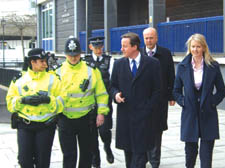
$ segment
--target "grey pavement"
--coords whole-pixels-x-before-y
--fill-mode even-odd
[[[184,161],[185,157],[184,152],[184,143],[180,141],[180,120],[181,108],[177,105],[173,106],[175,107],[170,107],[169,110],[168,120],[169,130],[163,133],[162,147],[161,168],[184,168]],[[0,168],[18,168],[17,159],[17,149],[16,130],[11,129],[9,124],[5,123],[0,123]],[[218,110],[219,114],[220,126],[220,140],[216,140],[213,157],[213,168],[225,168],[225,110]],[[102,168],[125,168],[125,163],[123,153],[124,152],[115,148],[115,126],[113,129],[113,136],[112,147],[115,158],[114,164],[107,163],[105,154],[103,150],[103,145],[100,140],[100,148],[102,164],[101,165]],[[51,168],[62,168],[62,155],[58,139],[58,133],[56,132],[54,143],[52,150],[51,164]],[[200,168],[199,163],[199,158],[197,161],[196,168]],[[116,114],[114,111],[113,118],[115,123],[116,118]],[[148,163],[145,168],[149,168],[151,167]]]

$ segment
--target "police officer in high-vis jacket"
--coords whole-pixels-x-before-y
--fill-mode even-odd
[[[65,103],[65,107],[63,113],[59,117],[58,125],[59,127],[59,138],[61,147],[63,154],[63,168],[75,168],[77,161],[77,145],[79,145],[79,168],[91,168],[91,144],[93,143],[91,137],[91,133],[96,126],[101,126],[104,122],[104,115],[108,115],[107,114],[109,110],[108,106],[108,95],[103,82],[100,71],[94,66],[88,66],[85,62],[81,60],[81,50],[79,40],[71,36],[65,43],[65,50],[66,60],[56,71],[57,74],[60,75],[62,83],[64,89],[65,97],[63,97]],[[96,105],[97,105],[97,118],[93,123],[91,117]]]
[[[22,75],[13,80],[11,83],[6,97],[8,110],[12,113],[12,127],[17,129],[18,155],[19,165],[23,168],[49,168],[50,164],[50,159],[52,146],[55,132],[56,124],[56,116],[58,113],[63,111],[63,100],[60,94],[61,90],[61,86],[59,77],[54,74],[46,72],[47,65],[47,61],[46,54],[42,48],[36,48],[29,51],[27,60],[28,64],[28,69],[24,71]]]
[[[110,93],[110,76],[112,71],[114,60],[111,56],[104,54],[103,53],[104,41],[104,37],[100,36],[96,36],[98,37],[93,37],[89,38],[89,47],[92,52],[92,54],[88,55],[85,56],[85,60],[88,64],[95,65],[100,71],[105,85],[108,93]],[[93,144],[93,149],[92,166],[96,168],[100,168],[100,155],[98,138],[98,134],[99,134],[104,144],[104,149],[106,153],[106,158],[109,163],[113,163],[114,161],[114,157],[110,146],[111,144],[112,132],[111,134],[112,124],[112,99],[110,96],[109,99],[108,105],[110,109],[109,115],[105,116],[105,123],[93,132],[94,143]]]

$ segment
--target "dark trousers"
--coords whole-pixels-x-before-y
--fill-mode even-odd
[[[89,124],[89,118],[87,114],[86,116],[76,119],[69,119],[63,115],[60,115],[58,123],[59,129],[59,138],[61,147],[63,154],[63,168],[76,168],[77,160],[77,140],[78,142],[80,154],[79,157],[79,168],[91,168],[91,136]]]
[[[133,153],[129,151],[124,151],[125,156],[126,168],[145,168],[146,166],[146,153]]]
[[[201,168],[211,168],[212,166],[212,160],[214,144],[214,140],[210,141],[205,140],[201,140],[200,143],[200,152],[199,150],[200,156]],[[185,142],[185,147],[186,163],[186,167],[189,168],[194,168],[195,165],[198,152],[198,142]]]
[[[163,132],[157,132],[155,135],[155,136],[152,147],[151,148],[147,153],[147,158],[150,163],[151,164],[153,168],[158,168],[160,164],[161,153],[161,149],[162,135]]]
[[[97,128],[97,127],[93,130],[92,135],[92,148],[93,150],[92,163],[98,166],[100,165],[101,161],[99,148],[99,144],[98,137],[100,136],[101,139],[104,144],[104,147],[106,147],[106,149],[109,149],[111,144],[112,134],[111,130],[112,126],[112,105],[110,102],[108,105],[110,109],[109,115],[105,116],[104,124],[101,126]]]
[[[100,137],[102,141],[104,144],[104,146],[110,147],[111,143],[111,139],[112,135],[111,130],[104,130],[97,128],[93,131],[92,137],[93,139],[93,145],[92,143],[93,147],[93,163],[97,164],[95,165],[100,165],[101,161],[100,157],[99,144],[98,138],[100,134]]]
[[[49,168],[50,164],[50,160],[51,152],[52,147],[55,133],[55,128],[56,128],[55,124],[53,125],[48,127],[44,127],[40,129],[36,128],[28,129],[30,128],[18,128],[17,132],[18,148],[18,158],[21,168]]]

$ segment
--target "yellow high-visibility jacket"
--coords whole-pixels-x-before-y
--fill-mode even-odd
[[[93,109],[97,104],[97,113],[106,115],[109,111],[108,105],[108,99],[109,97],[103,82],[100,71],[96,68],[93,68],[87,65],[84,61],[80,61],[77,65],[72,65],[66,60],[61,67],[56,70],[56,73],[60,76],[64,93],[63,99],[65,107],[63,113],[68,118],[72,119],[77,118],[84,116]],[[81,85],[85,79],[90,81],[86,90],[82,92]]]
[[[7,107],[10,112],[18,112],[19,116],[28,120],[38,122],[44,122],[58,113],[62,112],[64,107],[64,103],[62,97],[60,96],[61,90],[61,85],[59,77],[52,73],[49,73],[45,71],[43,72],[35,72],[30,69],[29,68],[27,72],[23,72],[23,74],[20,78],[15,81],[12,81],[9,87],[9,89],[6,98],[7,103]],[[35,95],[40,91],[47,91],[50,98],[50,103],[48,104],[42,104],[35,106],[30,105],[26,104],[21,104],[21,99],[25,96]]]

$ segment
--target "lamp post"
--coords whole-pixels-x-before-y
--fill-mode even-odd
[[[5,51],[4,42],[5,30],[6,20],[3,18],[2,17],[1,24],[3,31],[2,40],[2,44],[3,58],[3,67],[5,67]]]

